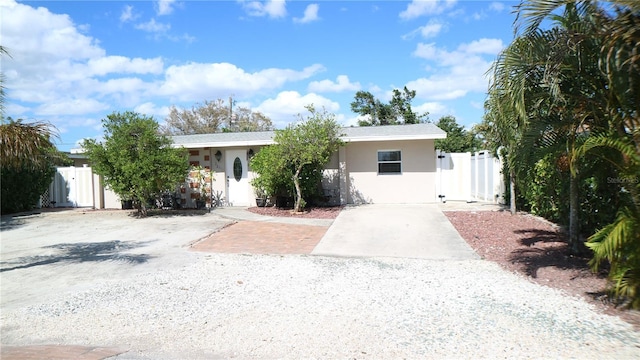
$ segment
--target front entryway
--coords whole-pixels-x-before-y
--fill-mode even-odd
[[[225,158],[226,168],[227,198],[230,206],[249,206],[249,184],[248,175],[247,152],[246,150],[227,150]]]

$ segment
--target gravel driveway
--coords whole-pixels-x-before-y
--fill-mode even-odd
[[[57,231],[79,232],[87,231],[105,242],[115,241],[130,244],[125,232],[117,234],[123,223],[135,230],[141,221],[152,225],[148,234],[137,233],[136,246],[106,253],[107,260],[76,262],[72,259],[16,269],[16,258],[52,255],[38,254],[50,250],[40,216],[13,228],[2,227],[2,324],[1,345],[66,344],[120,347],[129,350],[117,359],[254,358],[584,358],[613,359],[640,358],[640,334],[617,318],[599,314],[588,304],[505,271],[493,263],[481,260],[431,260],[388,258],[343,258],[291,255],[286,256],[191,253],[183,246],[226,224],[214,214],[177,219],[192,225],[188,230],[180,231],[171,218],[136,220],[114,215],[114,219],[54,214],[62,217]],[[25,235],[20,246],[16,234]],[[95,243],[97,239],[89,237],[86,242]],[[80,230],[82,225],[93,230]]]

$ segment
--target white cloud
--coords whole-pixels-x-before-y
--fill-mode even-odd
[[[445,50],[439,49],[436,47],[435,43],[418,43],[416,49],[413,54],[414,56],[430,60],[435,60],[442,59],[446,58],[449,53]]]
[[[487,16],[484,10],[482,10],[478,12],[475,12],[472,16],[473,19],[476,20],[481,20],[486,18]]]
[[[317,4],[309,4],[306,8],[304,12],[304,16],[301,18],[294,18],[293,21],[297,23],[307,23],[315,21],[319,19],[318,16],[319,5]]]
[[[159,0],[157,3],[156,8],[156,12],[158,16],[167,15],[172,13],[173,11],[173,6],[175,2],[175,0]]]
[[[249,1],[239,0],[245,10],[249,16],[254,16],[258,17],[267,16],[271,18],[281,18],[287,16],[286,5],[286,0],[268,0],[263,2],[261,1]]]
[[[88,99],[65,99],[59,100],[54,103],[49,103],[39,106],[34,112],[38,115],[76,115],[94,113],[109,109],[109,105],[105,104],[93,99]]]
[[[138,58],[133,58],[133,59],[121,56],[107,56],[88,60],[88,64],[90,75],[96,75],[103,76],[109,74],[119,73],[154,74],[161,74],[164,66],[161,58],[146,59]]]
[[[495,11],[495,12],[499,12],[503,11],[506,7],[503,3],[499,2],[492,2],[489,7],[489,9]]]
[[[430,15],[439,14],[448,9],[454,6],[457,0],[413,0],[407,7],[404,11],[402,11],[399,15],[401,19],[408,20],[426,15]]]
[[[28,50],[37,49],[40,56],[46,55],[48,61],[54,61],[60,59],[85,59],[97,56],[102,56],[104,52],[93,38],[80,33],[68,15],[51,14],[45,7],[36,9],[22,4],[11,3],[2,5],[2,20],[1,29],[3,46],[11,50],[13,58],[23,61],[34,61],[34,54],[25,54]]]
[[[162,33],[167,32],[170,28],[170,24],[156,22],[153,18],[152,19],[145,23],[141,23],[137,24],[134,26],[136,29],[152,33]]]
[[[431,19],[428,23],[416,29],[409,33],[402,36],[402,40],[408,40],[414,38],[418,33],[424,38],[430,38],[435,37],[439,34],[446,28],[446,24],[440,21],[435,19]]]
[[[170,102],[183,101],[193,102],[232,95],[244,97],[267,93],[289,82],[305,80],[325,70],[322,65],[316,64],[300,69],[270,68],[249,72],[230,63],[191,63],[165,68],[163,58],[132,58],[116,55],[107,55],[94,38],[80,33],[77,27],[67,15],[54,14],[43,8],[35,8],[19,3],[2,4],[3,21],[0,25],[3,36],[3,45],[12,50],[12,58],[3,59],[3,70],[8,90],[7,115],[20,115],[24,116],[47,115],[49,120],[58,122],[61,127],[68,127],[66,117],[76,115],[89,115],[110,109],[136,108],[161,116],[164,110],[154,105],[162,101]],[[305,100],[331,105],[335,104],[309,95]],[[338,79],[337,86],[344,86],[345,82]]]
[[[438,47],[433,43],[419,43],[414,52],[414,56],[422,58],[434,63],[436,67],[431,76],[417,79],[409,82],[406,87],[417,91],[417,97],[433,100],[451,100],[465,96],[470,92],[483,92],[487,90],[488,82],[484,75],[489,68],[497,53],[505,47],[501,39],[483,39],[461,44],[455,50],[451,51]]]
[[[3,45],[10,49],[12,57],[3,59],[3,69],[8,90],[7,115],[48,116],[48,121],[59,122],[60,128],[69,126],[66,117],[76,115],[80,116],[114,108],[138,104],[140,99],[158,86],[152,82],[144,81],[134,75],[157,75],[163,73],[164,67],[162,58],[129,58],[122,56],[107,56],[94,38],[83,34],[67,15],[54,14],[44,8],[35,8],[22,4],[5,2],[0,5],[0,11],[4,14],[0,29],[3,36]],[[125,73],[129,77],[120,77]]]
[[[153,116],[158,120],[166,118],[170,111],[169,107],[165,106],[158,107],[157,105],[151,102],[146,102],[139,105],[134,108],[134,111],[143,114]]]
[[[308,89],[311,92],[332,92],[353,91],[357,91],[361,89],[361,85],[357,82],[355,83],[351,83],[347,75],[339,75],[336,79],[336,83],[330,80],[314,81],[309,84]]]
[[[96,93],[107,96],[108,95],[120,97],[125,96],[129,98],[137,97],[139,93],[148,91],[152,88],[153,84],[147,83],[139,78],[130,77],[128,78],[120,78],[110,79],[105,82],[98,84],[98,88],[96,89]]]
[[[483,38],[481,39],[459,45],[457,49],[451,52],[441,48],[436,47],[435,43],[419,43],[416,48],[413,54],[414,56],[430,60],[437,60],[441,65],[456,64],[470,55],[484,54],[485,55],[497,55],[505,46],[501,39],[491,39]]]
[[[182,41],[188,44],[190,44],[196,41],[196,38],[186,33],[182,34],[184,35],[175,35],[167,34],[166,37],[169,40],[175,42],[180,42]]]
[[[501,39],[494,39],[483,38],[473,41],[468,44],[463,44],[458,47],[459,50],[468,53],[476,54],[480,54],[497,55],[505,46]]]
[[[323,66],[317,64],[309,66],[300,71],[288,69],[271,68],[249,73],[233,64],[225,63],[214,63],[210,64],[198,63],[188,63],[190,64],[172,66],[167,69],[164,82],[159,90],[160,94],[174,96],[182,100],[190,100],[222,96],[226,96],[230,93],[240,96],[258,91],[277,88],[288,82],[306,79],[324,70]]]
[[[382,91],[382,89],[378,86],[374,84],[369,86],[368,91],[375,95],[378,94],[380,94]]]
[[[433,76],[429,78],[421,78],[407,83],[407,87],[417,91],[418,96],[422,98],[426,98],[434,100],[452,100],[466,96],[470,90],[481,90],[475,87],[470,88],[468,84],[456,84],[452,83],[452,77],[446,76]]]
[[[428,38],[437,36],[442,30],[444,25],[442,23],[432,19],[429,23],[421,27],[420,30],[421,35],[425,38]]]
[[[440,102],[426,102],[416,106],[412,106],[412,110],[418,113],[428,113],[429,119],[432,121],[437,121],[441,117],[453,112],[447,106]]]
[[[5,113],[17,118],[21,115],[28,112],[31,109],[17,104],[9,103],[5,103]]]
[[[122,23],[132,21],[138,18],[138,15],[133,13],[133,6],[129,5],[126,5],[123,9],[123,10],[120,16],[120,20]]]
[[[323,107],[328,111],[334,113],[338,111],[340,107],[338,103],[314,93],[309,93],[303,96],[299,93],[295,91],[282,91],[275,98],[266,100],[256,107],[255,109],[270,117],[274,124],[278,128],[284,128],[289,124],[297,120],[297,114],[304,114],[308,111],[305,108],[306,105],[312,104],[318,109]]]

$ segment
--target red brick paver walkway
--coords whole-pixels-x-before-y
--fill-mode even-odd
[[[128,351],[123,349],[98,347],[76,346],[44,345],[38,346],[2,346],[0,350],[0,358],[3,360],[40,360],[44,359],[57,360],[66,360],[70,359],[79,360],[99,360],[108,358]]]
[[[251,221],[240,221],[224,228],[192,246],[193,250],[198,251],[228,253],[273,254],[310,254],[327,231],[328,226],[319,226]]]

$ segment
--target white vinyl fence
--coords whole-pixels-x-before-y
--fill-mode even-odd
[[[42,197],[40,202],[41,207],[82,207],[105,208],[117,208],[121,207],[120,201],[113,192],[103,187],[99,176],[93,173],[91,168],[86,166],[82,167],[58,167],[55,176],[48,189]]]
[[[484,201],[498,203],[503,203],[505,188],[502,174],[500,159],[492,157],[487,150],[473,153],[447,153],[437,150],[437,196],[443,202],[448,200],[455,201]]]
[[[471,177],[473,178],[471,190],[472,195],[475,199],[500,203],[504,203],[504,194],[506,189],[504,185],[504,177],[502,173],[502,164],[500,159],[492,157],[488,151],[480,151],[472,155]]]

